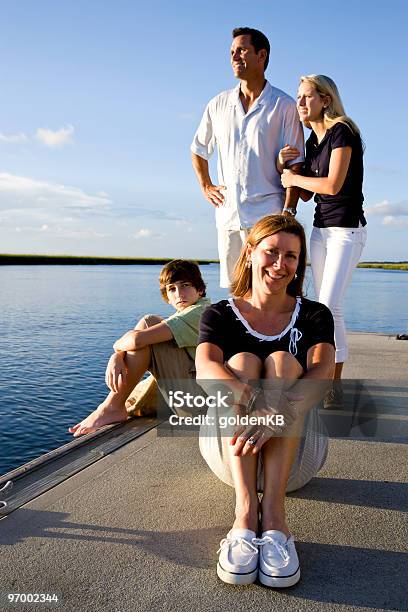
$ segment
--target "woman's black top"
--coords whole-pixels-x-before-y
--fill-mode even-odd
[[[336,123],[332,128],[328,129],[322,141],[318,144],[316,135],[313,130],[306,144],[305,176],[327,177],[329,173],[329,165],[332,150],[341,147],[351,147],[352,151],[348,171],[343,185],[337,195],[328,195],[316,194],[314,199],[316,203],[314,222],[314,227],[358,227],[360,222],[364,227],[366,223],[362,206],[364,198],[362,193],[363,173],[363,151],[361,139],[358,134],[354,134],[348,126],[342,123]]]
[[[307,352],[309,348],[316,344],[324,342],[334,345],[334,326],[332,314],[326,306],[317,302],[298,297],[290,323],[280,334],[273,336],[268,336],[253,330],[237,308],[233,299],[223,300],[206,308],[201,318],[198,344],[208,342],[217,345],[223,352],[224,361],[229,360],[233,355],[243,352],[255,353],[263,362],[272,352],[283,351],[293,354],[299,362],[305,372],[307,371]]]

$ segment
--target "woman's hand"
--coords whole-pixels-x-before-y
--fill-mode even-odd
[[[252,426],[247,428],[242,427],[237,430],[229,443],[234,447],[234,456],[244,456],[258,453],[262,447],[269,439],[275,435],[271,428],[264,426]]]
[[[295,177],[297,176],[293,171],[288,169],[284,169],[282,174],[281,177],[281,183],[284,188],[288,188],[296,186],[295,183]]]
[[[234,452],[235,456],[242,455],[256,454],[270,438],[280,436],[291,427],[299,415],[299,411],[297,405],[303,400],[303,396],[293,393],[289,390],[275,389],[265,389],[257,395],[256,402],[256,409],[250,412],[249,417],[255,417],[257,421],[256,425],[242,426],[238,427],[234,433],[230,443],[235,447]]]
[[[332,150],[330,157],[328,176],[323,177],[309,176],[303,176],[299,174],[294,175],[291,170],[284,169],[281,178],[282,185],[286,188],[289,187],[299,187],[301,190],[323,195],[337,195],[342,188],[346,179],[350,163],[352,150],[350,146],[336,148]],[[306,200],[310,198],[300,196]]]
[[[287,144],[279,151],[278,158],[278,169],[279,167],[281,172],[285,167],[287,162],[295,159],[300,156],[300,151],[295,147],[293,147]]]
[[[272,427],[261,424],[268,421],[264,418],[268,415],[268,410],[264,408],[259,408],[251,411],[251,407],[255,404],[259,404],[259,398],[265,394],[258,391],[250,404],[249,415],[247,409],[243,406],[238,406],[236,412],[239,420],[244,416],[249,416],[251,419],[256,418],[256,424],[244,425],[238,425],[231,439],[230,443],[234,448],[234,456],[241,456],[253,454],[257,454],[268,439],[282,431],[281,427],[277,428],[276,430]]]
[[[110,358],[107,365],[105,376],[105,381],[108,388],[113,392],[117,393],[122,385],[126,382],[127,374],[127,370],[124,359],[124,353],[114,353]]]

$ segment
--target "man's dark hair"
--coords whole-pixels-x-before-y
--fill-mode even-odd
[[[263,33],[258,30],[252,28],[246,27],[239,27],[234,29],[232,33],[233,39],[238,36],[243,35],[251,35],[251,42],[257,54],[261,49],[266,49],[266,57],[264,65],[264,70],[266,70],[269,62],[270,48],[270,44],[268,39]]]
[[[202,278],[199,266],[196,262],[188,260],[178,259],[169,262],[164,266],[160,273],[159,281],[160,285],[160,290],[163,298],[167,303],[166,285],[179,281],[190,282],[197,291],[201,293],[201,297],[206,296],[206,286]]]

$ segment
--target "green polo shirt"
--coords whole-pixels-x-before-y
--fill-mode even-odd
[[[175,342],[179,348],[185,348],[192,359],[195,359],[196,346],[198,342],[199,326],[201,316],[205,308],[211,304],[210,298],[200,298],[196,303],[180,311],[176,312],[165,320],[172,332]]]

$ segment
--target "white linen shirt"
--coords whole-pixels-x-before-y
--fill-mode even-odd
[[[259,97],[245,114],[240,98],[240,85],[233,89],[220,93],[208,103],[191,146],[191,151],[201,157],[208,160],[217,145],[218,149],[218,182],[227,188],[222,193],[225,199],[224,204],[216,208],[216,223],[219,228],[234,230],[252,227],[257,220],[269,214],[281,213],[284,203],[285,191],[281,185],[280,176],[276,168],[276,160],[281,148],[287,144],[298,148],[302,153],[291,165],[303,161],[304,141],[303,132],[294,100],[284,92],[274,87],[267,81]]]

